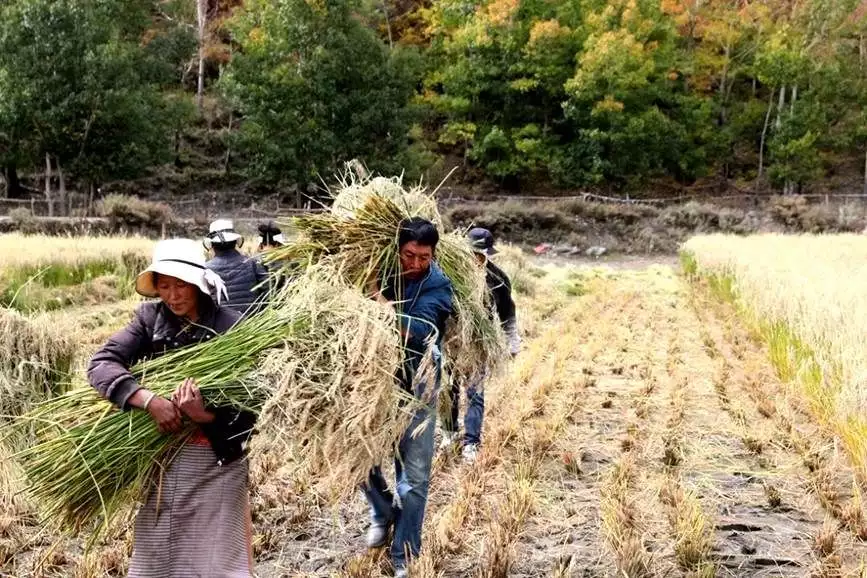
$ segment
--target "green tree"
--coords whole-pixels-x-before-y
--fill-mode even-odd
[[[430,69],[425,81],[424,101],[432,111],[438,142],[446,151],[460,154],[502,183],[514,185],[547,175],[549,162],[560,136],[559,129],[562,122],[562,103],[565,98],[564,84],[574,70],[574,57],[582,36],[571,28],[572,18],[560,10],[575,7],[534,0],[494,0],[478,4],[456,0],[445,0],[434,4],[426,15],[433,40],[428,55]]]
[[[565,107],[566,116],[571,122],[576,137],[569,139],[552,175],[562,184],[577,185],[592,184],[604,181],[617,185],[636,184],[650,177],[668,175],[687,180],[701,174],[707,166],[705,143],[711,113],[700,99],[686,92],[676,69],[675,34],[671,20],[660,9],[658,3],[645,0],[618,0],[606,4],[601,10],[587,13],[584,26],[589,35],[578,56],[574,75],[565,84],[568,97]],[[582,161],[574,156],[593,152],[592,156]]]
[[[184,108],[177,98],[167,98],[163,90],[177,81],[172,75],[177,66],[167,62],[153,41],[162,34],[152,30],[152,2],[137,0],[120,3],[107,0],[15,0],[0,7],[0,151],[7,165],[36,167],[45,160],[47,168],[58,171],[62,193],[68,175],[93,187],[109,179],[135,177],[147,168],[166,160],[171,150],[171,134]]]
[[[284,182],[304,185],[336,170],[342,161],[358,156],[372,169],[387,172],[401,171],[400,162],[407,158],[408,133],[413,116],[410,104],[420,69],[415,50],[390,49],[356,17],[356,4],[350,0],[251,0],[235,18],[231,28],[239,48],[222,79],[223,93],[243,118],[238,139],[239,160],[248,174],[275,183]]]

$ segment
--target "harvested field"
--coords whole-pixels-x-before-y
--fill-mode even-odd
[[[503,256],[511,271],[521,269],[518,296],[525,350],[488,385],[484,445],[476,463],[466,466],[457,451],[440,452],[435,459],[422,555],[414,564],[413,577],[666,576],[848,576],[862,574],[867,524],[854,466],[831,430],[817,418],[794,376],[781,376],[763,339],[743,318],[738,306],[719,299],[705,280],[684,278],[668,263],[618,269],[529,263],[510,253]],[[313,482],[297,472],[291,460],[260,435],[252,467],[255,548],[258,577],[309,576],[371,577],[389,574],[385,552],[364,549],[367,512],[361,495],[332,510],[313,494]],[[0,576],[124,576],[130,529],[121,524],[86,557],[79,542],[40,533],[32,505],[17,501],[13,516],[0,514]],[[123,321],[123,312],[107,308],[99,314],[84,308],[63,312],[90,323],[86,343],[92,347],[92,333]]]

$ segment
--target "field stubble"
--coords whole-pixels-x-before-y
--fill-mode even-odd
[[[620,271],[536,266],[506,254],[506,262],[520,280],[519,310],[526,348],[486,389],[485,443],[476,463],[465,466],[456,450],[439,453],[435,460],[422,556],[413,566],[415,577],[658,576],[825,576],[858,574],[863,552],[863,516],[860,496],[840,473],[841,464],[797,394],[776,376],[765,351],[725,308],[715,304],[698,289],[694,291],[666,265]],[[385,552],[363,550],[366,510],[361,497],[327,509],[292,460],[260,435],[252,467],[255,549],[259,577],[306,576],[370,577],[389,573]],[[128,528],[119,527],[86,558],[77,541],[40,534],[30,504],[17,502],[19,520],[0,514],[0,576],[74,576],[82,578],[123,575],[130,543]],[[67,312],[68,319],[85,319],[95,333],[123,323],[123,311],[108,307],[99,314],[87,309]]]

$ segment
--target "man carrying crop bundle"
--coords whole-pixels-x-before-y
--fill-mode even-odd
[[[474,228],[469,231],[468,240],[480,266],[485,267],[487,287],[495,308],[491,315],[496,315],[507,337],[510,352],[513,357],[520,351],[520,338],[517,331],[516,310],[511,291],[511,282],[506,273],[490,260],[490,256],[496,254],[493,236],[489,230],[482,228]],[[482,388],[489,369],[482,367],[467,380],[466,390],[468,403],[464,421],[464,436],[462,454],[465,461],[471,463],[475,461],[481,440],[484,411],[484,394]],[[465,376],[453,375],[450,392],[451,404],[451,415],[444,419],[442,444],[443,448],[450,446],[458,436],[457,427],[459,412],[461,386]]]
[[[417,217],[401,221],[398,233],[400,275],[395,279],[384,279],[380,288],[375,279],[371,284],[371,293],[377,300],[394,306],[400,318],[405,350],[404,366],[399,376],[402,386],[424,402],[424,407],[418,410],[399,443],[398,454],[395,459],[397,500],[390,490],[380,468],[375,468],[362,489],[370,505],[371,523],[367,538],[368,547],[375,548],[386,545],[390,526],[395,528],[390,552],[397,577],[406,577],[409,558],[418,556],[421,546],[421,537],[434,452],[435,406],[440,377],[441,349],[446,322],[452,312],[452,285],[434,259],[439,237],[436,227],[429,221]],[[435,367],[433,383],[428,383],[416,373],[429,343],[433,348]]]
[[[248,491],[248,464],[243,455],[256,418],[252,413],[227,407],[206,406],[195,380],[185,379],[169,399],[157,395],[138,382],[129,369],[139,361],[208,340],[231,329],[239,320],[238,313],[219,304],[226,291],[221,279],[206,267],[201,247],[190,239],[173,239],[157,243],[152,264],[137,277],[135,288],[140,295],[159,299],[141,305],[129,325],[111,337],[93,357],[88,368],[88,380],[99,393],[123,411],[147,411],[162,433],[178,435],[193,432],[152,487],[136,518],[132,560],[128,576],[132,578],[166,578],[176,576],[218,576],[226,578],[249,578],[252,574],[251,522]]]
[[[243,246],[243,237],[235,231],[232,220],[220,219],[210,223],[209,232],[205,240],[205,246],[214,251],[214,258],[207,262],[207,267],[217,273],[225,282],[228,295],[225,305],[243,315],[255,312],[265,297],[266,289],[263,284],[267,279],[267,272],[260,260],[243,255],[238,249]]]

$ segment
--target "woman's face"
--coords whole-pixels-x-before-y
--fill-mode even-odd
[[[188,283],[177,278],[164,275],[160,275],[157,280],[156,288],[160,298],[173,313],[178,316],[193,319],[197,316],[198,308],[198,299],[199,291],[196,286]]]

